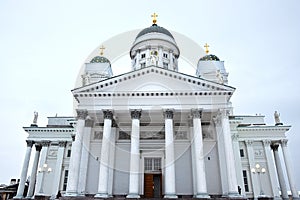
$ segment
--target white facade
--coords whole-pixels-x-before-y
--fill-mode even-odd
[[[122,197],[127,198],[159,197],[172,198],[188,197],[201,198],[227,197],[232,198],[250,198],[269,197],[286,199],[289,187],[294,198],[298,197],[292,173],[291,163],[288,153],[286,134],[290,127],[282,124],[266,125],[263,116],[234,116],[230,99],[236,89],[228,85],[228,76],[223,62],[213,55],[207,55],[199,60],[196,76],[191,76],[178,72],[178,59],[180,52],[172,35],[165,29],[155,25],[142,30],[131,47],[132,71],[118,76],[113,76],[109,61],[103,57],[95,57],[91,63],[86,63],[84,74],[82,74],[82,87],[71,90],[77,102],[77,117],[50,117],[48,127],[39,127],[35,124],[24,128],[28,134],[27,147],[20,185],[16,198],[22,198],[26,179],[29,174],[28,166],[30,159],[34,159],[28,196],[41,195],[48,195],[54,198],[59,190],[66,197],[94,196],[96,198]],[[34,145],[36,149],[35,158],[29,158]],[[284,160],[280,160],[280,147]],[[45,164],[44,169],[37,169]],[[50,166],[52,171],[47,173]],[[283,173],[287,173],[287,180]]]

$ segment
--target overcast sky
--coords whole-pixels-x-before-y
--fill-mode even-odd
[[[0,149],[0,183],[8,183],[11,178],[19,178],[26,147],[25,140],[27,135],[21,127],[28,126],[32,123],[34,110],[39,112],[38,125],[42,126],[46,125],[47,116],[69,116],[73,115],[72,95],[70,90],[74,88],[76,78],[80,68],[84,61],[95,48],[113,36],[123,32],[147,27],[151,25],[150,15],[154,12],[158,13],[158,24],[166,28],[183,34],[203,46],[207,42],[211,47],[211,52],[226,62],[225,66],[229,74],[229,84],[237,89],[232,98],[235,114],[261,114],[266,116],[266,124],[274,125],[273,113],[276,109],[281,115],[281,121],[285,124],[292,125],[291,130],[287,133],[298,189],[300,184],[300,159],[297,153],[300,140],[300,57],[299,53],[300,41],[300,14],[299,9],[300,1],[258,0],[240,1],[236,0],[218,1],[214,0],[206,1],[185,0],[176,2],[169,0],[146,0],[116,1],[88,0],[84,1],[74,0],[53,0],[49,1],[29,0],[1,0],[0,5],[0,73],[1,101],[0,108],[1,112],[0,119],[1,132]],[[114,73],[117,73],[118,67],[113,65]]]

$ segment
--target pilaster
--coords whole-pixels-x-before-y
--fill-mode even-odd
[[[63,161],[65,149],[67,142],[65,141],[59,141],[58,146],[57,158],[55,167],[53,183],[52,190],[51,199],[55,199],[57,194],[59,190],[60,180],[61,180],[62,168]]]

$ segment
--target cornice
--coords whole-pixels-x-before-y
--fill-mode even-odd
[[[290,126],[248,126],[246,127],[237,127],[237,130],[240,131],[287,131],[292,127]]]
[[[197,77],[178,72],[161,68],[159,67],[153,66],[149,66],[151,67],[148,67],[133,71],[123,74],[107,79],[82,87],[73,89],[72,91],[74,95],[75,96],[77,92],[84,93],[91,93],[95,91],[115,84],[119,84],[125,81],[139,77],[150,73],[155,74],[163,75],[167,77],[173,78],[187,83],[196,85],[204,87],[213,91],[230,91],[232,95],[233,91],[234,93],[235,88],[230,86],[221,84],[211,81],[207,80]]]

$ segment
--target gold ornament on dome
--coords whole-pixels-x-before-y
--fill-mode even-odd
[[[204,45],[206,54],[210,53],[209,52],[209,47],[210,47],[207,43]]]
[[[158,15],[154,12],[152,15],[151,14],[153,24],[156,24]]]

